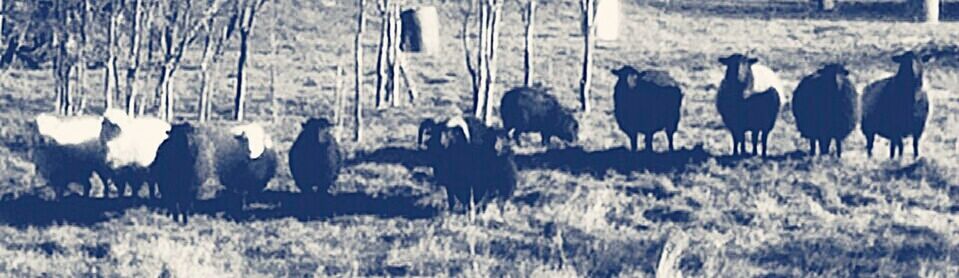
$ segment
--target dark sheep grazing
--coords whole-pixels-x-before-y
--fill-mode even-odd
[[[430,160],[436,181],[446,187],[450,208],[457,208],[456,204],[466,205],[470,203],[471,198],[475,201],[491,200],[501,197],[510,197],[517,182],[517,168],[512,155],[507,147],[500,151],[495,147],[496,133],[491,131],[489,136],[483,136],[487,143],[476,143],[467,140],[462,128],[453,127],[440,130],[433,135],[428,141],[437,142],[429,145],[427,150],[431,153]],[[467,130],[491,130],[480,122],[469,123]]]
[[[184,223],[188,221],[188,215],[192,213],[193,205],[201,188],[222,185],[227,191],[244,197],[250,193],[262,191],[275,173],[276,161],[275,154],[265,134],[237,133],[239,127],[233,129],[231,134],[218,127],[210,126],[194,126],[188,123],[173,125],[169,133],[169,137],[161,144],[151,169],[159,186],[163,206],[174,216],[181,215]]]
[[[329,188],[336,180],[342,166],[342,155],[335,137],[331,133],[332,124],[328,120],[319,118],[311,118],[302,124],[302,130],[291,147],[288,157],[290,170],[296,184],[302,191],[312,191],[318,193],[327,193]]]
[[[644,134],[646,151],[653,151],[653,137],[656,132],[665,131],[668,141],[669,152],[674,150],[673,137],[678,128],[680,116],[683,94],[678,83],[666,71],[650,70],[641,72],[630,66],[624,66],[611,72],[619,78],[614,88],[615,118],[620,128],[630,139],[632,150],[638,150],[638,134]]]
[[[859,103],[859,97],[855,86],[848,76],[848,71],[842,64],[827,64],[816,72],[802,79],[794,92],[792,106],[792,111],[795,117],[796,124],[801,136],[808,139],[810,143],[810,154],[816,155],[817,143],[821,154],[828,154],[831,141],[835,141],[837,157],[842,157],[842,144],[844,140],[855,128],[860,118]]]
[[[866,138],[866,144],[867,154],[871,157],[876,133],[890,140],[890,158],[895,158],[896,151],[901,158],[904,148],[903,139],[912,135],[914,157],[918,157],[920,140],[931,108],[927,94],[923,88],[923,63],[930,60],[932,56],[926,55],[920,56],[911,50],[891,58],[899,65],[898,71],[894,76],[877,81],[868,85],[864,90],[862,98],[862,122],[861,129]]]
[[[745,132],[751,132],[753,147],[752,154],[756,156],[761,137],[762,149],[762,156],[766,156],[768,136],[770,131],[774,128],[783,98],[780,80],[771,69],[757,63],[758,59],[739,54],[734,54],[728,57],[718,58],[719,62],[726,66],[725,76],[719,88],[716,99],[717,108],[726,127],[731,133],[733,140],[733,155],[740,155],[746,153]]]
[[[579,127],[578,123],[572,113],[562,107],[557,99],[542,88],[526,87],[519,87],[507,91],[502,98],[500,106],[500,112],[504,129],[518,143],[521,134],[527,132],[540,132],[543,145],[547,145],[552,137],[557,137],[568,142],[576,142]]]
[[[39,139],[39,143],[33,150],[32,157],[39,173],[54,190],[59,197],[63,197],[68,191],[68,185],[72,183],[80,184],[84,195],[89,194],[91,188],[90,181],[91,176],[95,173],[102,178],[108,171],[105,163],[106,149],[99,139],[102,117],[68,117],[62,118],[46,114],[37,115],[35,120]]]

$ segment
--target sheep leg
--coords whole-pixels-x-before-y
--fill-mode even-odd
[[[919,155],[919,145],[921,136],[917,135],[915,135],[913,141],[913,146],[914,158],[917,158]]]
[[[752,156],[754,156],[758,155],[759,135],[760,131],[759,130],[755,130],[751,132],[752,145]]]
[[[666,133],[668,144],[668,148],[670,152],[673,152],[674,150],[674,142],[673,140],[675,131],[666,131]]]
[[[836,150],[836,156],[839,158],[843,157],[842,156],[842,140],[838,138],[835,138]]]
[[[653,144],[654,134],[644,134],[644,139],[645,147],[644,151],[649,152],[653,152]]]
[[[808,139],[810,147],[809,155],[813,156],[816,155],[817,145],[817,140],[815,139]]]
[[[766,157],[767,155],[767,149],[768,135],[768,131],[764,131],[763,130],[761,139],[762,147],[762,157]]]
[[[898,157],[901,158],[903,157],[904,149],[904,140],[900,138],[898,141],[897,145],[898,151]]]
[[[631,145],[630,144],[632,152],[633,151],[637,151],[638,149],[638,134],[629,134]]]
[[[541,133],[541,142],[543,146],[549,146],[550,140],[551,135],[545,134],[546,133]]]
[[[866,146],[867,156],[871,158],[872,156],[872,152],[874,145],[875,134],[873,133],[869,133],[871,134],[864,134],[866,138]]]
[[[819,151],[820,155],[828,155],[831,143],[830,139],[826,138],[822,138],[824,139],[819,139]]]

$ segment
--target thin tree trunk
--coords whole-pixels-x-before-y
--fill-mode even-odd
[[[497,75],[497,55],[499,28],[498,24],[501,11],[501,2],[498,0],[492,0],[491,15],[489,26],[490,31],[488,59],[487,66],[488,71],[487,78],[487,85],[485,90],[484,105],[485,109],[483,121],[489,126],[492,116],[492,96],[495,92],[496,79]]]
[[[393,23],[392,26],[390,50],[392,59],[390,65],[391,69],[390,74],[391,89],[389,90],[390,102],[391,107],[395,107],[398,105],[399,79],[399,65],[400,55],[402,55],[399,50],[400,40],[401,21],[399,16],[400,10],[400,6],[398,3],[393,5],[393,11],[390,18]]]
[[[137,71],[139,66],[141,37],[142,36],[140,19],[143,15],[143,1],[139,0],[134,0],[135,10],[134,15],[131,21],[131,33],[130,60],[126,75],[127,97],[126,95],[127,114],[135,115],[137,94],[139,90],[136,80]]]
[[[400,56],[400,60],[398,60],[400,74],[406,86],[409,98],[409,103],[414,104],[417,97],[418,97],[418,93],[412,80],[408,75],[405,64],[405,57]]]
[[[388,46],[389,41],[388,36],[390,23],[389,16],[389,11],[390,0],[378,0],[378,9],[380,12],[382,22],[381,23],[380,36],[377,56],[376,69],[377,78],[375,92],[375,104],[376,108],[381,108],[386,84],[386,71],[387,69],[385,65]]]
[[[488,35],[489,31],[487,22],[489,17],[489,7],[485,0],[479,4],[479,11],[480,15],[479,22],[479,44],[477,64],[478,90],[474,91],[474,113],[475,117],[479,118],[483,117],[483,111],[485,111],[483,93],[485,89],[487,69],[486,63],[487,61],[487,55]]]
[[[334,100],[334,122],[336,129],[336,139],[341,140],[343,121],[344,115],[345,99],[343,99],[342,86],[343,81],[342,79],[344,75],[343,70],[340,64],[338,63],[335,68]]]
[[[277,39],[276,34],[280,31],[278,27],[278,10],[280,6],[280,3],[275,3],[272,8],[273,31],[270,36],[271,56],[269,67],[269,95],[271,107],[271,120],[274,124],[277,120],[278,114],[278,101],[276,95],[276,76],[275,69],[276,61],[279,57]]]
[[[355,126],[354,133],[354,140],[359,143],[362,139],[362,106],[361,102],[362,88],[362,68],[363,60],[361,40],[364,32],[365,21],[364,12],[365,0],[358,0],[357,22],[358,28],[355,38],[354,45],[354,68],[355,72],[354,81],[354,122]]]
[[[249,32],[241,29],[240,34],[240,44],[239,55],[237,64],[236,91],[234,101],[234,113],[233,117],[235,121],[243,121],[245,111],[245,100],[246,96],[245,87],[245,78],[244,71],[248,54],[248,40]]]
[[[526,28],[524,46],[524,83],[526,87],[532,86],[533,63],[532,60],[532,45],[534,28],[536,0],[529,0],[526,11],[526,20],[525,25]]]
[[[582,29],[584,36],[584,46],[582,70],[582,75],[580,83],[580,95],[581,109],[587,114],[590,109],[590,91],[592,79],[591,75],[592,71],[593,58],[592,56],[595,45],[594,39],[595,31],[595,0],[581,0],[582,10],[583,16]]]

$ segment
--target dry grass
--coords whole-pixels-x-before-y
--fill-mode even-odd
[[[167,273],[176,276],[365,275],[484,276],[653,276],[662,247],[676,229],[688,235],[688,244],[679,256],[678,270],[688,276],[752,277],[877,275],[943,277],[959,272],[959,158],[957,154],[959,74],[954,56],[929,65],[927,79],[935,109],[923,140],[921,159],[886,160],[887,141],[879,139],[876,159],[865,158],[861,134],[850,136],[845,158],[799,158],[789,154],[806,148],[785,108],[769,142],[772,159],[731,160],[716,156],[681,171],[583,174],[546,167],[523,170],[515,197],[469,215],[443,215],[427,221],[351,216],[302,223],[292,218],[236,222],[215,216],[199,216],[187,226],[179,226],[153,211],[138,208],[119,213],[115,219],[88,227],[62,224],[32,228],[0,227],[0,271],[7,276],[155,276]],[[696,6],[701,1],[675,1],[683,10],[654,1],[648,4],[624,3],[623,40],[598,44],[594,87],[594,112],[577,115],[583,128],[580,143],[587,151],[624,147],[629,141],[616,127],[611,114],[613,77],[608,70],[623,64],[667,70],[685,85],[684,112],[676,143],[683,148],[701,144],[712,155],[728,154],[731,143],[711,103],[722,71],[716,57],[750,49],[783,77],[790,91],[801,77],[827,61],[847,62],[855,81],[861,84],[894,70],[889,56],[901,49],[922,45],[948,46],[959,40],[959,23],[946,22],[936,26],[900,22],[881,17],[844,19],[842,14],[804,19],[801,2],[728,0]],[[304,116],[332,117],[333,64],[351,68],[352,4],[324,7],[313,1],[294,0],[283,8],[281,56],[269,58],[265,40],[254,41],[249,110],[255,120],[269,121],[281,154],[289,148]],[[350,156],[387,147],[412,147],[419,120],[465,110],[469,105],[468,83],[460,49],[458,4],[441,5],[443,48],[432,55],[411,57],[413,75],[422,96],[415,105],[385,110],[367,109],[366,141],[343,144]],[[24,156],[33,136],[27,119],[54,106],[50,72],[11,72],[0,85],[0,141],[3,193],[39,194],[44,191]],[[536,78],[551,87],[565,106],[576,107],[580,46],[577,1],[548,1],[540,6]],[[349,166],[337,184],[336,192],[388,192],[400,186],[417,194],[434,195],[442,188],[414,177],[429,170],[390,163],[363,163]],[[503,28],[499,88],[505,89],[521,82],[522,28]],[[177,113],[190,120],[195,100],[196,71],[186,70],[179,74]],[[282,70],[279,82],[280,118],[272,120],[265,96],[266,64],[272,58]],[[221,118],[229,115],[231,82],[223,73],[214,109]],[[517,4],[508,3],[503,26],[521,26]],[[282,165],[275,189],[293,189],[286,165]],[[730,7],[765,7],[755,14],[729,14]],[[545,151],[528,137],[519,154]],[[374,57],[375,31],[366,43],[367,57]],[[269,32],[270,22],[263,20],[254,39]],[[89,113],[100,111],[94,96]],[[656,140],[657,149],[664,149],[663,137]]]

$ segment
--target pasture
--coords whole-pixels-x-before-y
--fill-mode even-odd
[[[146,207],[111,211],[109,219],[90,224],[61,221],[22,224],[4,220],[25,217],[0,210],[0,274],[16,277],[53,276],[245,277],[258,276],[583,276],[655,276],[665,245],[680,247],[672,269],[693,277],[921,276],[948,277],[959,273],[959,33],[959,3],[944,1],[943,22],[935,26],[906,21],[893,4],[868,0],[840,1],[840,11],[818,15],[807,1],[719,0],[715,1],[673,0],[669,5],[659,1],[624,1],[620,41],[599,41],[595,54],[592,112],[575,114],[580,123],[579,141],[573,146],[546,149],[535,136],[525,137],[522,147],[514,146],[521,176],[514,196],[464,215],[440,212],[434,217],[390,217],[342,214],[304,219],[282,215],[243,218],[213,213],[198,215],[184,227]],[[857,130],[846,140],[844,158],[803,156],[809,145],[798,133],[787,105],[769,139],[769,158],[731,158],[731,140],[716,111],[713,99],[724,68],[715,59],[732,53],[749,51],[781,75],[790,93],[802,77],[827,62],[843,61],[859,87],[896,71],[890,56],[915,47],[939,54],[926,68],[926,83],[934,107],[922,140],[922,156],[888,160],[888,140],[878,139],[874,158],[866,158],[863,135]],[[421,207],[443,206],[443,187],[430,182],[430,170],[411,159],[420,120],[467,111],[472,103],[460,38],[461,18],[458,1],[419,1],[438,6],[441,20],[441,50],[430,55],[408,54],[409,69],[421,97],[413,103],[377,111],[372,105],[377,17],[371,18],[365,40],[366,74],[364,141],[351,141],[352,117],[346,113],[341,142],[348,160],[333,192],[374,196],[412,196]],[[344,66],[343,94],[352,94],[352,57],[355,5],[342,1],[328,7],[321,1],[281,0],[278,22],[260,17],[252,41],[247,112],[250,120],[263,122],[274,137],[282,160],[270,190],[294,191],[285,156],[305,116],[333,117],[335,64]],[[682,117],[675,142],[683,159],[674,161],[625,151],[629,142],[612,117],[613,69],[625,64],[668,71],[685,87]],[[0,187],[4,203],[48,194],[27,155],[34,136],[33,115],[55,109],[51,71],[8,71],[0,82]],[[566,107],[576,107],[582,48],[578,1],[541,1],[537,12],[534,79],[549,87]],[[523,31],[519,4],[509,1],[503,9],[496,102],[506,89],[522,84]],[[196,51],[191,50],[175,84],[177,120],[193,120],[196,103]],[[223,121],[231,114],[235,45],[228,46],[214,101],[214,120]],[[265,91],[268,62],[272,60],[279,70],[276,119]],[[277,23],[282,54],[271,58],[264,38],[273,30]],[[88,115],[103,110],[99,93],[89,93]],[[667,149],[664,135],[655,139],[656,151]],[[101,72],[88,71],[94,89]]]

